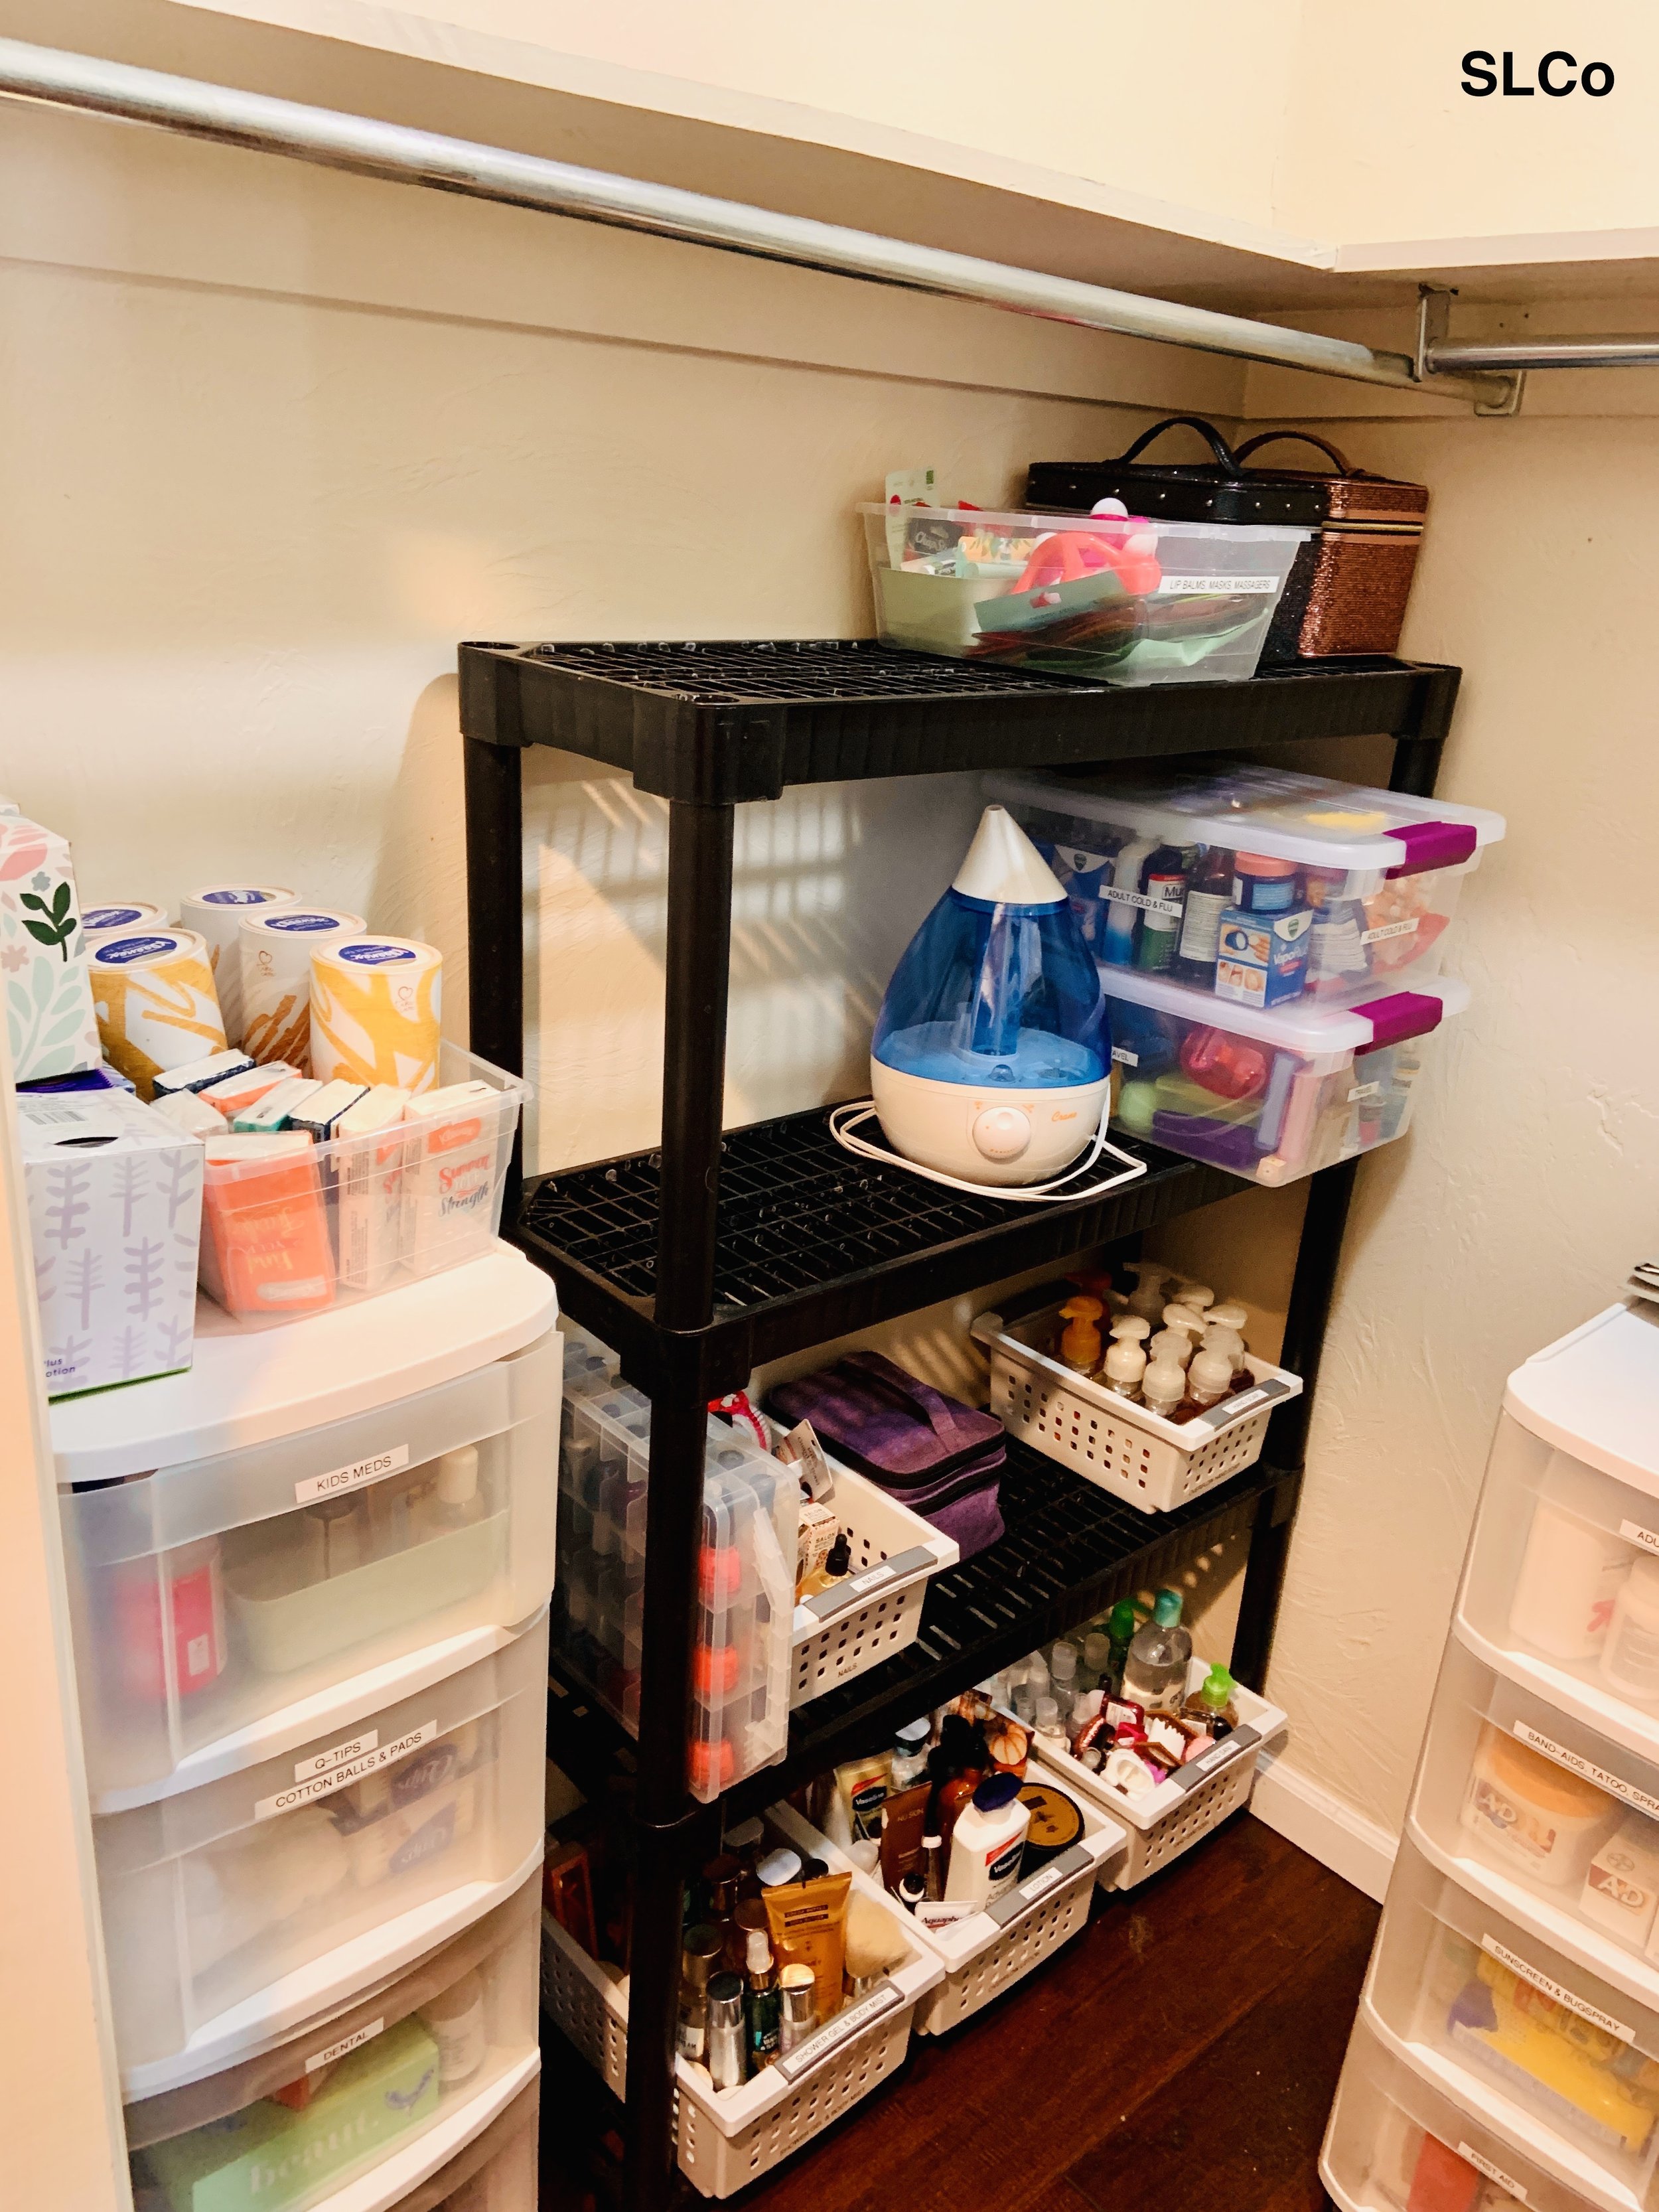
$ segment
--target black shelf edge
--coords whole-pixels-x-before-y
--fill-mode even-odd
[[[1002,1491],[1006,1533],[996,1545],[930,1580],[918,1639],[895,1657],[815,1699],[793,1715],[786,1758],[738,1782],[719,1801],[728,1822],[763,1809],[803,1781],[843,1760],[884,1747],[896,1726],[939,1705],[1137,1589],[1172,1580],[1197,1552],[1253,1528],[1267,1498],[1275,1515],[1290,1512],[1298,1477],[1259,1463],[1186,1506],[1167,1513],[1145,1514],[1011,1437]],[[637,1747],[632,1735],[605,1710],[575,1656],[556,1646],[550,1660],[556,1691],[550,1701],[548,1755],[590,1796],[598,1794],[608,1772],[635,1768]]]
[[[1120,1137],[1123,1149],[1149,1162],[1146,1176],[1093,1200],[1036,1206],[953,1194],[898,1168],[886,1169],[844,1152],[828,1133],[829,1109],[817,1109],[726,1132],[722,1142],[714,1320],[696,1336],[708,1396],[744,1386],[756,1366],[1034,1267],[1064,1261],[1250,1187],[1226,1172]],[[637,1154],[537,1178],[529,1184],[513,1240],[557,1283],[561,1308],[619,1353],[627,1377],[650,1394],[665,1380],[665,1334],[656,1329],[652,1295],[658,1232],[658,1155]]]
[[[787,785],[953,771],[1073,766],[1354,736],[1414,734],[1449,715],[1460,672],[1443,665],[1386,659],[1294,665],[1243,681],[1124,687],[1073,682],[1014,668],[904,652],[867,640],[779,640],[690,642],[464,643],[460,648],[460,720],[466,738],[506,747],[552,746],[631,772],[637,787],[669,799],[719,804],[777,798]]]

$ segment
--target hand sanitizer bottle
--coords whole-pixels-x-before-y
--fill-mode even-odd
[[[1180,1593],[1165,1588],[1157,1594],[1152,1619],[1137,1632],[1130,1645],[1123,1680],[1123,1695],[1148,1711],[1179,1712],[1186,1694],[1188,1667],[1191,1654],[1191,1636],[1181,1624],[1182,1601]]]

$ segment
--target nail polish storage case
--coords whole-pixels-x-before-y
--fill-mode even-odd
[[[176,1795],[94,1819],[94,1838],[118,2056],[128,2097],[148,2097],[264,2051],[431,1949],[507,1897],[533,1873],[542,1856],[547,1644],[544,1611],[501,1650],[398,1698],[362,1707],[349,1729],[319,1734],[256,1765]]]
[[[252,2059],[129,2106],[125,2118],[137,2205],[222,2212],[266,2207],[280,2212],[389,2212],[446,2167],[456,2152],[508,2113],[538,2070],[539,1880],[533,1875],[506,1902],[391,1978],[366,1988],[349,2005]]]
[[[550,1283],[519,1255],[501,1248],[465,1267],[367,1304],[250,1337],[222,1316],[207,1322],[192,1373],[58,1404],[53,1433],[86,1756],[94,1808],[103,1813],[237,1771],[496,1648],[545,1602],[555,1572],[556,1506],[550,1475],[556,1448],[561,1355]]]
[[[1408,1128],[1421,1075],[1444,1019],[1468,1006],[1468,986],[1443,977],[1353,1006],[1320,1007],[1302,1000],[1259,1012],[1132,969],[1102,967],[1100,975],[1109,1008],[1115,1061],[1113,1123],[1128,1134],[1274,1188],[1396,1139]]]
[[[1659,1309],[1636,1300],[1613,1306],[1516,1370],[1509,1378],[1477,1515],[1455,1620],[1455,1636],[1486,1666],[1588,1730],[1659,1769]]]
[[[1152,975],[1248,1006],[1255,966],[1247,945],[1232,962],[1223,942],[1239,854],[1286,864],[1287,917],[1304,937],[1305,962],[1298,988],[1279,1005],[1352,1006],[1437,975],[1463,884],[1485,848],[1504,838],[1504,819],[1494,812],[1260,765],[1233,764],[1146,774],[991,775],[984,788],[1014,811],[1063,884],[1096,958],[1115,969]],[[1267,912],[1250,918],[1261,928],[1276,918]]]

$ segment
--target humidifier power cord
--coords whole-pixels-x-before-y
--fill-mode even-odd
[[[851,1133],[877,1115],[872,1098],[843,1103],[830,1110],[830,1127],[836,1141],[848,1152],[884,1167],[896,1168],[952,1190],[977,1197],[992,1197],[1016,1203],[1061,1203],[1097,1198],[1146,1174],[1147,1164],[1107,1141],[1105,1118],[1102,1120],[1085,1154],[1062,1175],[1041,1184],[1028,1186],[989,1185],[962,1180],[920,1164],[890,1150],[871,1145]],[[1104,1154],[1122,1164],[1122,1170],[1088,1188],[1073,1188],[1078,1177],[1090,1172]]]

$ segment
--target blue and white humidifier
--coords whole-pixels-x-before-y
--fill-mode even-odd
[[[988,806],[958,874],[911,941],[890,981],[874,1032],[871,1064],[873,1103],[884,1133],[894,1149],[937,1176],[985,1187],[1042,1184],[1069,1167],[1097,1139],[1108,1103],[1110,1054],[1107,1013],[1096,969],[1063,889],[1034,845],[1001,805]]]

